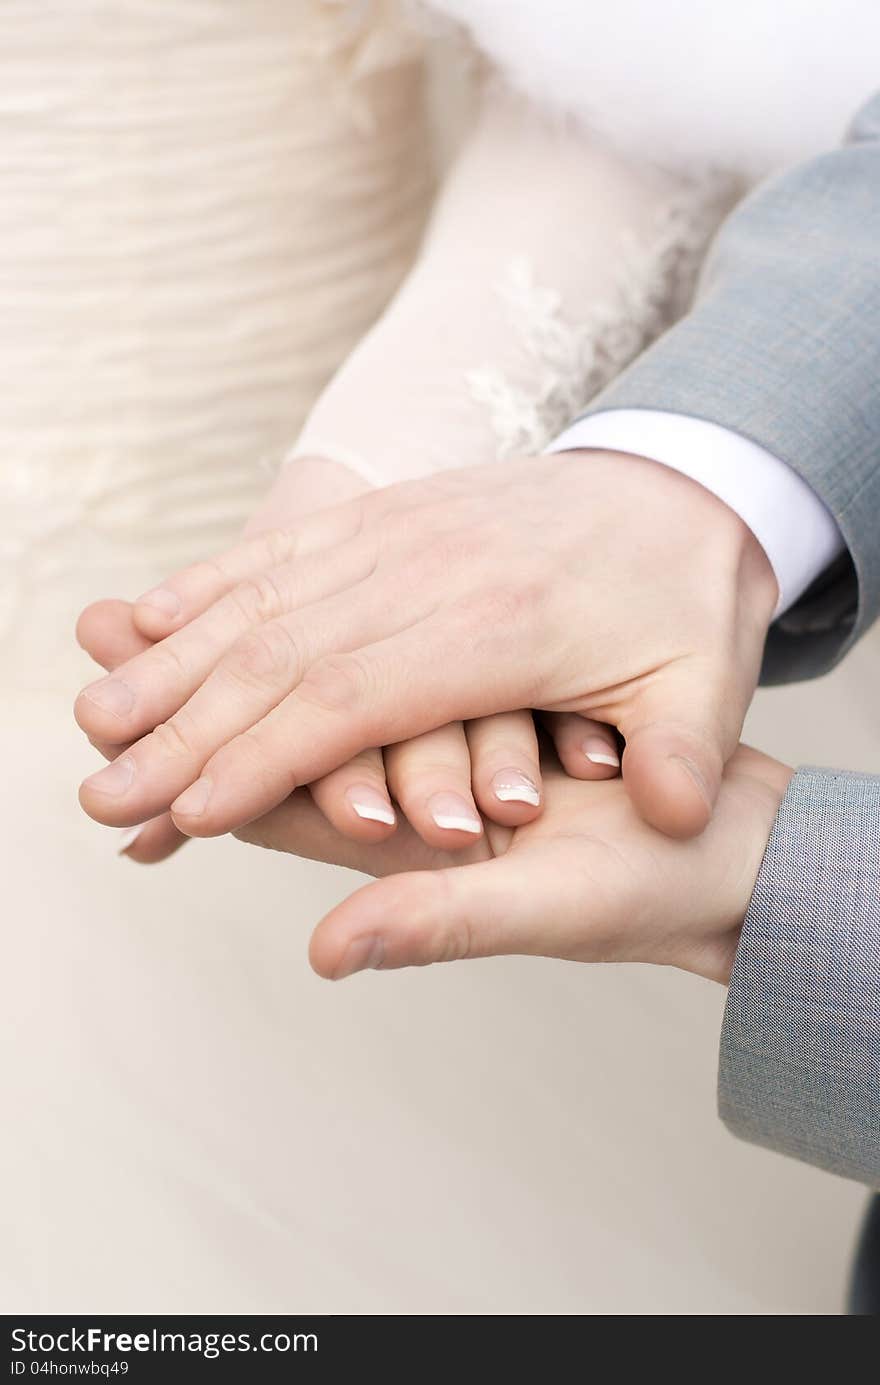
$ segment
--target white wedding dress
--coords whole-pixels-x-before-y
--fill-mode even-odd
[[[0,1289],[5,1312],[833,1312],[859,1191],[731,1142],[714,1119],[713,1092],[720,989],[649,968],[592,969],[520,959],[363,978],[332,988],[309,973],[304,953],[310,924],[351,885],[343,873],[221,841],[195,844],[151,871],[116,858],[113,838],[78,812],[74,785],[95,759],[71,723],[69,701],[91,670],[71,639],[78,608],[100,595],[135,596],[173,567],[227,542],[254,506],[321,387],[390,299],[416,252],[448,100],[494,66],[463,154],[447,175],[421,260],[388,310],[321,397],[297,446],[347,460],[376,481],[534,448],[683,306],[707,234],[742,179],[834,139],[878,52],[872,6],[799,7],[813,22],[759,59],[746,47],[726,76],[688,41],[709,41],[699,5],[661,6],[444,4],[403,17],[397,4],[303,0],[55,0],[37,7],[13,0],[0,9],[0,132],[5,185],[0,213],[0,435],[4,914]],[[811,688],[790,695],[782,730],[771,698],[758,706],[758,736],[782,756],[865,761],[870,707],[852,706],[842,727]],[[719,100],[717,128],[697,118],[679,86],[682,73],[698,73]],[[781,126],[777,74],[813,61],[820,36],[823,71],[842,78],[787,87]],[[437,16],[467,17],[485,58],[473,62]],[[424,50],[433,66],[433,136],[423,98]],[[756,76],[745,142],[736,112]],[[641,100],[618,126],[636,72]]]

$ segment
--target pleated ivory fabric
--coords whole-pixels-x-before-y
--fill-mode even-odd
[[[432,183],[420,42],[389,2],[352,6],[313,0],[164,0],[154,5],[131,0],[52,0],[0,6],[0,166],[4,191],[0,203],[0,380],[0,504],[6,520],[0,556],[0,651],[15,661],[37,657],[50,625],[64,645],[77,609],[90,595],[137,594],[143,582],[228,541],[266,486],[319,388],[381,310],[415,253]]]

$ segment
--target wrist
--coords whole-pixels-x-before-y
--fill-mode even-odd
[[[779,598],[778,580],[766,551],[748,524],[729,503],[690,475],[671,466],[637,454],[584,447],[555,454],[571,463],[574,473],[605,470],[613,477],[617,488],[637,492],[645,507],[669,533],[687,534],[695,552],[703,550],[702,570],[707,574],[723,575],[737,592],[744,614],[766,633],[773,618]]]
[[[778,605],[780,594],[778,580],[765,550],[753,532],[734,511],[724,506],[738,527],[741,552],[738,587],[750,611],[765,633],[771,624]]]
[[[779,809],[794,772],[791,767],[742,744],[729,762],[716,816],[704,842],[712,858],[714,883],[708,882],[703,897],[715,902],[714,917],[708,927],[704,917],[686,946],[681,967],[724,984],[728,984],[741,931],[749,908]]]
[[[731,763],[734,775],[737,810],[730,839],[731,850],[736,850],[738,831],[743,831],[738,853],[741,864],[739,891],[733,902],[733,922],[739,931],[747,913],[778,811],[794,772],[792,768],[745,745],[739,747]]]
[[[296,521],[317,510],[343,503],[373,489],[360,475],[342,463],[318,457],[298,457],[285,465],[243,531],[248,536]]]
[[[345,501],[372,490],[372,486],[355,470],[339,461],[318,456],[301,456],[293,459],[286,464],[276,479],[275,487],[283,487],[287,492],[298,491],[305,500],[310,496],[316,497],[321,506]],[[313,504],[311,508],[319,508]]]

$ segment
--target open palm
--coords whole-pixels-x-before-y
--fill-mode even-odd
[[[728,979],[739,931],[790,770],[757,751],[741,745],[727,767],[714,820],[698,839],[671,840],[645,824],[635,811],[622,781],[580,782],[569,778],[548,756],[544,766],[546,806],[541,818],[515,829],[492,827],[466,854],[433,852],[405,825],[389,840],[370,849],[337,836],[303,790],[235,835],[248,842],[340,864],[383,877],[358,890],[320,922],[311,940],[311,963],[320,974],[335,980],[369,967],[384,969],[508,953],[544,955],[580,961],[636,961],[675,965],[722,982]]]

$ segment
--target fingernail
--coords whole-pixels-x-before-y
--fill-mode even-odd
[[[385,948],[383,939],[372,934],[351,941],[346,950],[339,967],[334,974],[333,979],[339,980],[363,970],[380,968],[384,959]]]
[[[427,804],[430,815],[437,826],[443,830],[460,831],[480,835],[482,831],[482,823],[474,808],[460,795],[450,792],[446,792],[433,795]]]
[[[619,768],[620,764],[619,756],[612,750],[608,742],[598,737],[592,737],[585,740],[582,745],[584,755],[591,763],[612,767]]]
[[[132,846],[139,836],[142,830],[142,825],[138,825],[122,831],[117,840],[117,855],[123,855]]]
[[[99,681],[84,690],[83,696],[103,710],[119,717],[125,716],[132,710],[135,700],[134,691],[121,679],[107,678]]]
[[[85,786],[113,796],[120,796],[128,790],[135,776],[135,763],[129,756],[118,759],[85,780]]]
[[[704,777],[698,768],[691,760],[686,757],[678,755],[674,755],[669,758],[680,763],[686,770],[694,782],[701,795],[707,803],[711,805],[711,798]]]
[[[527,775],[517,769],[504,769],[495,774],[492,780],[493,793],[498,800],[504,802],[520,802],[536,806],[540,804],[540,792],[536,783]]]
[[[376,789],[367,785],[356,785],[346,790],[345,797],[359,818],[394,826],[396,820],[394,812],[388,800]]]
[[[156,588],[139,597],[135,604],[145,604],[154,608],[168,617],[173,617],[179,614],[181,609],[180,598],[173,591],[163,588]]]
[[[189,816],[197,816],[203,813],[211,794],[212,784],[209,778],[200,778],[177,798],[171,806],[172,813],[176,815]]]

